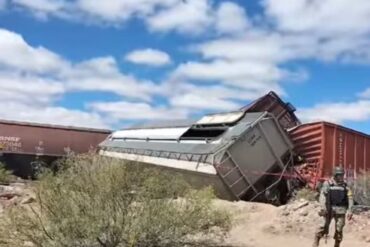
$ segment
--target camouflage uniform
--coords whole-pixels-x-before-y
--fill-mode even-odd
[[[329,227],[332,220],[334,217],[335,223],[335,233],[334,235],[335,243],[334,247],[339,247],[341,242],[343,238],[343,229],[345,225],[346,213],[351,216],[352,215],[353,199],[353,195],[351,190],[344,181],[337,181],[334,176],[333,178],[323,183],[320,193],[320,197],[319,199],[321,207],[320,215],[322,216],[319,226],[315,233],[315,241],[313,245],[315,247],[317,247],[321,238],[326,235],[329,231]],[[344,173],[343,169],[337,167],[334,171],[336,175],[343,175]]]

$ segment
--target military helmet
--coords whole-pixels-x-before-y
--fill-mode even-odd
[[[339,166],[336,166],[335,168],[334,166],[333,173],[334,176],[339,175],[344,175],[345,173],[344,168]]]

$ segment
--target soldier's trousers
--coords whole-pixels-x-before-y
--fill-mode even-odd
[[[335,221],[335,230],[334,239],[340,242],[342,241],[343,237],[343,229],[345,225],[345,214],[334,214],[325,217],[321,217],[320,221],[319,226],[316,231],[316,235],[317,237],[322,238],[324,235],[328,234],[331,221],[332,221],[333,217]]]

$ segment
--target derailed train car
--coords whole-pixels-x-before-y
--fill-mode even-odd
[[[192,124],[186,123],[167,124],[152,126],[148,125],[138,128],[131,128],[120,130],[115,132],[99,145],[99,153],[104,156],[108,156],[126,160],[133,160],[150,166],[181,173],[194,185],[213,185],[217,195],[221,198],[230,200],[283,201],[289,192],[289,183],[284,176],[291,171],[293,156],[293,146],[287,134],[280,125],[274,115],[267,112],[248,113],[244,111],[207,115]]]
[[[299,120],[295,114],[296,108],[292,104],[288,102],[284,102],[274,91],[270,91],[270,92],[259,98],[247,105],[241,108],[242,111],[249,112],[262,112],[267,111],[274,115],[280,124],[284,129],[288,129],[292,128],[301,124],[300,120]]]
[[[370,171],[370,135],[363,133],[335,124],[327,122],[315,122],[301,125],[288,131],[295,146],[295,151],[303,157],[302,163],[299,167],[300,174],[304,177],[310,187],[314,189],[324,180],[330,178],[334,166],[340,166],[345,169],[348,182],[353,182],[358,176]]]
[[[34,175],[34,169],[42,165],[50,166],[52,162],[65,155],[72,152],[78,154],[87,152],[96,149],[99,143],[103,141],[112,132],[108,130],[87,128],[81,128],[65,126],[32,123],[0,120],[0,161],[4,163],[7,167],[11,169],[15,175],[25,178]]]

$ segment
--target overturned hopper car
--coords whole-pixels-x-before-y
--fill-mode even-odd
[[[35,169],[41,165],[49,165],[57,159],[71,152],[78,154],[87,152],[96,149],[99,143],[103,141],[112,132],[108,130],[85,128],[81,128],[62,126],[32,123],[0,120],[0,161],[4,163],[13,171],[15,175],[25,178],[32,176]]]
[[[286,129],[292,128],[301,124],[300,120],[297,117],[294,112],[296,111],[295,107],[289,102],[284,102],[275,92],[271,91],[270,92],[254,101],[247,105],[241,108],[242,111],[249,112],[263,112],[267,111],[274,115],[283,128]]]
[[[99,151],[101,155],[127,160],[131,160],[151,166],[172,171],[176,173],[180,173],[195,186],[212,185],[219,197],[230,200],[249,200],[264,201],[283,200],[289,191],[289,185],[284,175],[289,173],[292,165],[293,146],[286,133],[273,115],[267,112],[249,113],[242,111],[235,112],[207,115],[191,125],[178,123],[174,127],[169,124],[160,126],[152,126],[148,125],[141,128],[133,128],[120,130],[115,132],[99,145]]]

